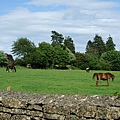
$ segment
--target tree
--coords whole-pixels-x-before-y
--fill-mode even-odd
[[[52,33],[51,38],[52,36],[52,40],[50,41],[52,41],[51,45],[54,47],[57,45],[62,45],[64,40],[64,39],[63,35],[55,31],[51,31]]]
[[[88,63],[87,63],[89,68],[92,70],[100,70],[101,64],[100,66],[99,58],[95,57],[97,56],[86,55],[86,60],[87,58]]]
[[[54,47],[54,51],[53,58],[52,57],[53,63],[52,61],[53,65],[53,66],[57,65],[62,68],[62,67],[66,67],[66,64],[67,66],[70,62],[69,54],[68,54],[67,50],[64,50],[63,47],[62,47],[59,45],[58,45]]]
[[[106,60],[101,57],[99,60],[100,68],[100,70],[111,70],[111,63],[110,65],[109,61]]]
[[[46,60],[47,62],[46,67],[47,67],[51,68],[52,66],[52,61],[53,57],[52,59],[53,55],[53,46],[52,48],[51,44],[44,42],[40,43],[39,44],[38,50],[39,49],[43,54],[44,52],[45,57],[46,55]]]
[[[14,63],[16,64],[14,65],[22,66],[26,67],[26,64],[24,59],[17,57],[16,56]]]
[[[26,58],[29,58],[29,62],[33,68],[37,68],[46,69],[47,61],[46,56],[39,48],[35,48],[37,49],[33,51],[30,55],[31,56]]]
[[[120,52],[119,51],[111,50],[112,51],[108,51],[102,54],[101,57],[103,59],[106,61],[108,61],[111,66],[111,70],[115,70],[116,71],[120,70]]]
[[[72,53],[75,54],[75,46],[71,37],[67,36],[69,37],[65,37],[64,41],[64,45],[70,50],[71,50]]]
[[[0,51],[0,67],[3,67],[7,65],[8,64],[8,60],[5,53],[2,51]]]
[[[73,65],[73,63],[74,63],[76,59],[75,54],[72,53],[71,50],[66,47],[66,50],[68,53],[70,61],[70,64]]]
[[[85,70],[88,66],[91,70],[92,69],[96,70],[100,69],[99,59],[97,57],[82,53],[76,52],[75,55],[76,56],[76,60],[74,64],[75,67]]]
[[[86,55],[84,53],[76,52],[75,55],[76,59],[74,63],[74,66],[80,69],[86,69],[89,65],[88,64],[88,60],[86,59]]]
[[[100,58],[101,54],[105,52],[105,44],[102,39],[102,37],[96,34],[94,38],[93,44],[95,49],[95,50],[94,54],[99,58]]]
[[[32,42],[26,38],[19,38],[16,42],[15,40],[12,46],[12,51],[11,51],[13,54],[18,56],[21,57],[21,56],[24,57],[28,54],[29,54],[34,51],[34,50],[36,47],[33,42]]]
[[[91,54],[97,56],[99,59],[101,55],[101,54],[105,52],[106,51],[105,46],[105,44],[103,40],[102,41],[102,37],[96,34],[92,43],[91,40],[89,40],[87,45],[86,48],[86,52],[87,54]]]
[[[113,40],[111,36],[109,34],[108,40],[106,42],[106,51],[116,50],[115,49],[115,43],[114,45]]]
[[[87,43],[86,50],[86,54],[93,55],[94,55],[94,49],[95,49],[92,41],[90,39]]]

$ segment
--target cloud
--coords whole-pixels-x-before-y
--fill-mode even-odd
[[[41,1],[39,0],[33,0],[29,2],[26,2],[26,4],[34,5],[39,6],[54,6],[52,5],[56,6],[63,5],[70,7],[74,8],[72,7],[77,7],[87,9],[101,9],[106,8],[119,7],[120,3],[119,5],[119,2],[106,1],[100,0],[101,1],[93,0],[70,0],[72,1],[66,0],[59,0],[61,1],[55,0],[50,0],[52,1],[48,0]]]
[[[51,43],[51,31],[54,30],[60,33],[64,36],[70,36],[73,40],[75,44],[76,50],[77,51],[81,52],[85,52],[85,48],[89,39],[93,40],[94,34],[98,34],[103,37],[103,40],[106,41],[109,34],[113,37],[114,42],[117,46],[117,49],[120,49],[119,46],[120,45],[118,41],[120,33],[119,30],[120,26],[120,22],[119,11],[116,11],[116,8],[113,11],[113,7],[118,7],[120,5],[116,2],[107,2],[94,0],[88,1],[90,0],[70,0],[72,1],[66,0],[65,1],[51,0],[52,1],[46,0],[42,1],[38,0],[33,0],[30,2],[25,3],[26,7],[18,6],[12,11],[10,11],[6,14],[0,16],[0,21],[1,25],[0,29],[1,35],[0,33],[1,42],[0,49],[9,52],[11,51],[11,46],[14,40],[15,41],[21,37],[26,37],[37,45],[40,42],[46,41],[45,42]],[[57,10],[55,9],[50,10],[48,7],[50,6],[54,8],[54,6],[62,6],[67,6],[62,8]],[[41,7],[45,6],[46,10],[47,11],[42,11]],[[37,5],[37,10],[33,11],[34,6],[36,8]],[[32,9],[30,9],[31,7],[32,5]]]

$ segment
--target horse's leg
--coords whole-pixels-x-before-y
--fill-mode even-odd
[[[100,80],[98,79],[96,82],[96,85],[97,87]]]
[[[109,78],[107,81],[107,86],[109,86]]]
[[[7,66],[6,68],[6,72],[9,72],[9,67]]]
[[[16,73],[16,68],[14,66],[14,70]]]
[[[97,78],[96,85],[97,87],[100,80],[100,77],[98,75]]]
[[[96,86],[98,86],[99,80],[96,81]]]

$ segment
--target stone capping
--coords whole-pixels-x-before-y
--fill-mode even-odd
[[[50,95],[42,94],[35,94],[18,92],[8,91],[0,91],[0,120],[85,120],[83,119],[95,120],[99,119],[100,120],[104,119],[107,120],[113,120],[120,119],[120,96],[105,96],[93,95],[89,96],[85,95],[62,95],[54,94]]]

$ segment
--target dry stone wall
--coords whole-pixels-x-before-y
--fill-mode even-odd
[[[87,120],[85,119],[94,120],[119,120],[120,118],[120,96],[100,96],[94,95],[94,96],[74,95],[50,95],[32,94],[26,93],[14,92],[0,91],[0,120]]]

